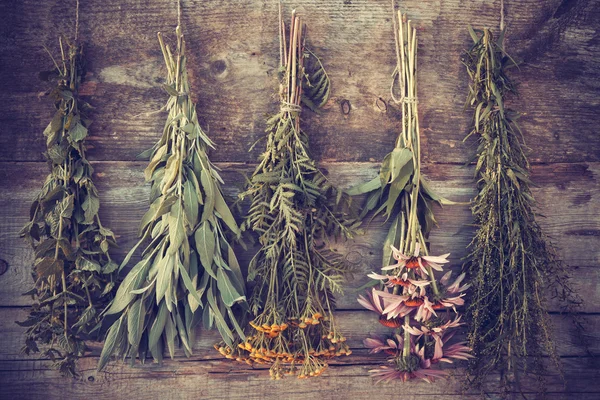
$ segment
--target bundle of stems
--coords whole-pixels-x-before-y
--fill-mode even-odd
[[[245,340],[239,340],[237,346],[215,346],[225,356],[241,361],[271,364],[271,378],[280,379],[285,373],[294,374],[301,378],[318,376],[326,369],[328,358],[351,353],[342,334],[336,325],[333,313],[334,303],[333,293],[341,292],[341,283],[351,267],[341,256],[328,248],[327,236],[350,238],[357,230],[359,222],[351,218],[350,198],[334,188],[319,170],[310,155],[306,133],[300,128],[300,115],[303,103],[311,108],[319,108],[327,102],[330,84],[326,73],[317,57],[305,48],[306,29],[300,17],[293,11],[289,28],[289,47],[285,38],[287,29],[281,20],[280,7],[281,68],[280,111],[267,121],[266,147],[242,197],[252,199],[244,227],[259,235],[260,249],[250,262],[248,279],[256,283],[250,301],[254,319],[250,323],[252,331]]]
[[[127,265],[138,246],[150,240],[142,254],[142,258],[130,271],[118,289],[114,300],[105,314],[105,320],[114,320],[108,332],[98,366],[99,370],[103,368],[113,353],[123,358],[130,357],[133,364],[137,354],[143,363],[148,350],[156,361],[162,361],[164,345],[168,346],[169,356],[174,357],[176,343],[182,345],[186,356],[191,355],[195,328],[201,319],[207,329],[216,326],[225,342],[233,344],[234,335],[244,337],[236,311],[247,310],[244,281],[238,262],[227,237],[239,235],[240,231],[222,195],[221,188],[223,181],[207,156],[207,148],[213,148],[213,143],[199,125],[195,106],[190,99],[185,52],[185,42],[179,25],[176,29],[177,48],[174,54],[159,32],[158,37],[167,68],[167,83],[164,88],[170,96],[166,105],[168,116],[161,138],[155,146],[147,152],[151,160],[145,171],[146,180],[151,182],[150,208],[141,220],[140,239],[121,264],[121,269]]]
[[[100,204],[97,190],[92,179],[93,169],[86,157],[85,140],[90,122],[85,113],[92,108],[78,97],[78,90],[84,76],[82,49],[78,42],[72,43],[60,38],[61,59],[58,63],[53,58],[55,69],[39,75],[45,78],[56,80],[56,85],[48,94],[55,104],[56,113],[44,132],[47,148],[45,155],[51,172],[47,177],[41,190],[31,206],[30,220],[19,233],[32,245],[35,255],[33,274],[35,287],[26,294],[34,296],[34,302],[27,320],[18,324],[26,327],[26,343],[22,351],[27,354],[40,351],[38,345],[44,345],[43,355],[50,358],[63,374],[76,376],[76,359],[83,355],[86,348],[84,340],[95,337],[100,314],[112,298],[118,265],[110,259],[109,248],[116,246],[114,232],[102,226],[98,213]]]
[[[518,388],[522,373],[533,372],[543,378],[545,367],[542,356],[546,354],[557,368],[561,365],[552,339],[547,300],[550,296],[560,298],[567,311],[573,311],[582,302],[570,286],[567,270],[536,220],[535,202],[530,189],[529,164],[525,153],[522,134],[516,123],[519,114],[505,107],[505,96],[515,92],[515,87],[505,72],[517,64],[505,53],[503,46],[504,30],[496,40],[489,29],[478,30],[468,29],[474,43],[462,58],[471,79],[467,103],[474,111],[474,125],[468,136],[477,136],[479,145],[476,156],[476,174],[478,193],[472,205],[477,231],[471,243],[465,269],[474,284],[466,314],[469,321],[468,341],[475,355],[469,366],[469,383],[481,389],[489,372],[499,370],[502,374],[502,384],[505,389]],[[577,324],[575,329],[580,330],[581,325]]]
[[[352,195],[368,193],[363,214],[380,207],[373,214],[382,213],[393,221],[384,244],[383,274],[371,273],[369,277],[381,281],[383,290],[373,289],[367,297],[359,296],[359,304],[379,314],[379,321],[387,327],[396,328],[393,336],[387,338],[375,337],[365,339],[364,344],[375,353],[383,351],[391,356],[389,364],[369,372],[381,381],[399,379],[405,381],[416,377],[429,382],[446,375],[446,371],[431,369],[432,365],[438,362],[452,362],[452,358],[463,359],[470,357],[468,348],[462,343],[446,345],[461,322],[455,307],[463,304],[463,293],[469,285],[460,286],[465,275],[459,276],[452,284],[448,284],[451,272],[447,273],[438,281],[433,270],[442,271],[449,255],[429,256],[427,237],[435,222],[432,210],[434,204],[451,203],[432,192],[421,173],[420,140],[417,101],[417,43],[416,30],[399,11],[394,21],[397,58],[397,66],[393,74],[392,97],[402,108],[402,130],[397,139],[394,150],[385,157],[378,177],[349,191]],[[395,260],[390,266],[390,259]]]

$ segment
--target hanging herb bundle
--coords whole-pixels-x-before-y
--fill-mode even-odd
[[[512,378],[518,382],[520,373],[532,371],[541,376],[544,370],[542,355],[546,353],[558,368],[560,361],[552,340],[546,301],[548,295],[559,298],[571,312],[581,301],[570,287],[567,270],[536,221],[534,200],[530,190],[529,167],[522,141],[522,134],[515,122],[519,114],[506,108],[504,102],[506,95],[515,92],[515,87],[505,72],[516,64],[503,50],[504,31],[496,40],[489,29],[478,31],[468,28],[474,44],[462,58],[471,79],[467,103],[474,111],[474,125],[469,135],[477,135],[479,142],[475,175],[478,183],[478,192],[472,207],[477,228],[464,269],[474,281],[470,306],[466,309],[470,326],[468,339],[475,356],[469,366],[469,382],[480,388],[489,372],[499,370],[502,374],[502,385],[509,389]]]
[[[76,376],[76,360],[83,355],[86,349],[84,340],[95,337],[93,333],[99,321],[100,313],[112,298],[117,266],[110,258],[109,248],[116,245],[113,232],[102,226],[98,213],[100,204],[97,190],[92,179],[93,169],[86,157],[85,140],[90,122],[85,113],[92,108],[78,97],[78,90],[84,75],[82,49],[76,40],[74,44],[60,38],[61,62],[54,61],[55,69],[39,76],[56,81],[56,86],[47,94],[55,103],[56,111],[52,120],[44,131],[47,148],[45,154],[51,171],[31,207],[30,220],[19,233],[33,246],[35,257],[33,276],[36,286],[26,295],[33,295],[34,302],[27,320],[17,323],[26,328],[26,343],[22,351],[27,354],[40,351],[39,345],[43,346],[43,355],[50,358],[63,374]]]
[[[390,356],[388,365],[369,371],[378,381],[420,379],[430,382],[446,375],[446,371],[431,368],[436,363],[470,358],[469,348],[462,343],[448,344],[462,320],[455,307],[464,305],[463,293],[470,285],[461,285],[465,275],[461,274],[454,282],[450,283],[451,272],[447,272],[438,282],[433,271],[442,271],[449,255],[429,256],[427,238],[435,222],[432,210],[434,204],[452,203],[433,193],[421,173],[419,123],[418,119],[416,74],[417,60],[416,53],[417,45],[416,30],[399,11],[394,23],[397,57],[397,66],[393,75],[392,98],[401,105],[403,118],[402,131],[398,137],[394,150],[385,157],[378,177],[349,191],[352,195],[368,193],[363,214],[374,209],[374,215],[381,213],[393,221],[384,244],[383,274],[372,273],[368,276],[380,281],[384,289],[378,290],[373,288],[367,297],[360,296],[358,300],[361,305],[378,314],[380,323],[396,330],[390,337],[372,337],[364,340],[364,345],[374,353],[384,352]],[[395,93],[400,90],[400,99]]]
[[[281,20],[281,8],[280,4],[280,48],[281,60],[280,111],[267,121],[266,148],[242,198],[249,196],[251,203],[245,227],[259,235],[260,250],[250,262],[248,279],[256,283],[250,302],[254,319],[250,324],[253,332],[235,346],[215,346],[225,356],[250,363],[271,364],[271,378],[280,379],[286,372],[304,378],[320,375],[325,369],[329,358],[351,353],[335,323],[333,314],[334,302],[333,294],[341,291],[341,282],[350,269],[343,257],[327,248],[327,236],[351,238],[360,223],[351,218],[350,198],[333,187],[319,170],[310,155],[306,133],[299,127],[302,104],[316,110],[327,102],[330,88],[328,77],[317,57],[305,48],[306,29],[300,17],[293,11],[289,29],[289,47],[285,38],[287,29]]]
[[[142,219],[140,227],[140,239],[121,264],[121,268],[128,264],[137,247],[150,240],[142,255],[142,259],[129,272],[118,289],[114,300],[106,313],[107,320],[118,316],[109,329],[97,369],[103,369],[112,354],[125,358],[130,357],[133,364],[137,354],[143,363],[148,350],[156,361],[162,362],[164,345],[173,359],[176,344],[182,345],[186,356],[191,355],[195,336],[194,329],[201,319],[207,329],[216,326],[225,342],[232,345],[234,335],[244,337],[236,313],[237,309],[247,309],[243,277],[235,255],[227,238],[229,234],[239,235],[239,229],[222,195],[221,188],[223,181],[207,156],[207,148],[213,148],[213,143],[199,125],[195,105],[190,99],[185,52],[185,42],[179,24],[176,29],[177,46],[174,54],[159,32],[158,37],[168,71],[165,89],[170,96],[166,106],[168,116],[161,139],[148,153],[151,160],[145,171],[146,180],[151,183],[150,207]]]

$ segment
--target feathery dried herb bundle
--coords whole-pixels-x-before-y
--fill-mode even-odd
[[[384,287],[381,291],[374,288],[367,298],[360,296],[358,302],[366,308],[377,313],[381,324],[396,329],[395,335],[387,338],[375,337],[365,339],[364,344],[373,353],[384,352],[392,356],[388,361],[392,364],[368,371],[381,381],[419,378],[429,382],[446,375],[446,371],[433,369],[435,363],[470,358],[469,349],[464,343],[446,344],[454,336],[456,328],[462,324],[455,307],[464,305],[463,294],[469,285],[460,286],[465,274],[460,275],[452,284],[448,284],[451,272],[446,273],[438,282],[433,270],[442,271],[449,255],[433,256],[428,255],[427,237],[435,222],[432,210],[433,204],[451,203],[432,192],[421,173],[419,124],[418,119],[416,74],[417,70],[416,55],[417,44],[416,31],[399,11],[393,23],[397,54],[397,66],[393,74],[392,98],[402,106],[403,125],[394,150],[385,157],[378,177],[349,191],[352,195],[368,193],[363,214],[376,209],[374,215],[381,213],[394,219],[384,244],[383,275],[374,273],[368,276],[380,281]],[[394,94],[396,83],[400,92],[400,100]],[[390,266],[390,258],[397,260]]]
[[[235,346],[214,346],[225,356],[241,361],[271,364],[272,379],[280,379],[284,373],[294,374],[301,378],[318,376],[326,369],[328,358],[351,353],[336,325],[333,314],[334,302],[333,294],[341,291],[341,282],[351,268],[340,255],[327,248],[327,236],[350,238],[357,230],[359,222],[352,218],[349,198],[330,184],[310,157],[307,134],[300,128],[300,115],[302,103],[312,109],[322,107],[328,100],[330,84],[326,73],[317,57],[305,48],[306,30],[301,18],[293,11],[290,26],[289,48],[285,39],[286,28],[281,18],[280,4],[280,40],[281,60],[280,111],[267,121],[266,148],[242,198],[249,197],[252,201],[244,227],[259,235],[260,249],[250,262],[248,279],[256,283],[250,301],[254,319],[250,324],[254,332]]]
[[[44,131],[47,147],[46,156],[51,171],[31,207],[30,220],[19,233],[33,246],[35,257],[33,272],[36,287],[26,294],[32,295],[35,300],[27,320],[18,324],[26,327],[26,344],[23,350],[26,354],[40,351],[38,345],[46,345],[42,355],[49,357],[63,374],[76,376],[76,360],[86,352],[85,340],[93,337],[101,312],[111,299],[115,282],[117,264],[111,261],[109,248],[116,245],[113,232],[102,226],[98,213],[100,203],[97,190],[92,180],[93,169],[86,157],[85,140],[90,122],[85,113],[92,107],[78,97],[78,90],[84,75],[82,49],[79,44],[60,39],[61,62],[54,61],[55,69],[39,75],[57,82],[56,86],[47,93],[55,103],[56,111],[52,120]]]
[[[146,180],[151,182],[151,206],[140,222],[140,239],[122,263],[121,268],[128,264],[137,247],[150,240],[142,255],[142,260],[133,267],[120,286],[106,316],[119,315],[108,332],[98,367],[102,370],[112,354],[131,359],[132,364],[138,354],[142,363],[148,350],[157,362],[162,362],[164,344],[173,358],[176,343],[181,344],[187,357],[192,354],[195,327],[201,319],[207,328],[216,327],[226,343],[232,344],[234,335],[244,337],[236,312],[240,309],[247,309],[244,281],[237,259],[227,238],[228,234],[239,235],[240,231],[222,195],[221,188],[223,181],[207,156],[207,148],[213,148],[213,143],[199,125],[195,107],[190,98],[185,55],[185,42],[179,24],[176,29],[177,47],[174,54],[159,32],[158,37],[168,71],[167,84],[163,86],[170,96],[166,106],[168,116],[161,139],[148,153],[151,160],[145,171]]]
[[[469,367],[469,383],[481,388],[489,372],[499,369],[502,373],[502,384],[505,389],[510,389],[513,378],[517,385],[522,372],[535,371],[536,376],[543,376],[544,366],[542,355],[547,354],[556,367],[560,367],[560,361],[553,344],[546,303],[547,295],[558,297],[570,311],[581,302],[570,286],[567,270],[536,221],[534,200],[530,191],[529,166],[524,149],[522,134],[515,122],[518,117],[517,113],[505,107],[505,96],[515,92],[515,87],[506,74],[506,70],[517,65],[505,52],[503,46],[504,30],[496,40],[489,29],[478,31],[468,28],[474,43],[462,58],[471,79],[467,103],[474,111],[474,125],[469,135],[476,135],[479,141],[475,174],[477,179],[478,193],[473,203],[472,209],[478,230],[471,243],[465,269],[474,282],[470,305],[466,314],[469,320],[469,343],[475,355]]]

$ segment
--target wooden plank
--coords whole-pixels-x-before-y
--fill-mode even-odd
[[[600,9],[594,1],[580,1],[566,8],[559,0],[506,0],[510,52],[528,61],[514,76],[520,83],[521,99],[509,103],[524,114],[521,123],[535,162],[565,162],[600,161],[600,140],[595,130],[600,120],[600,103],[597,99],[600,44],[593,36],[600,25]],[[309,42],[322,59],[332,79],[332,98],[321,115],[305,112],[305,125],[316,157],[323,160],[350,161],[380,161],[393,144],[400,120],[389,94],[390,75],[395,63],[389,1],[351,0],[297,0],[293,5],[309,20]],[[263,134],[265,114],[277,110],[275,98],[278,59],[276,2],[243,1],[209,2],[184,1],[183,21],[188,41],[190,72],[201,122],[219,146],[212,156],[214,161],[255,161],[261,147],[248,154],[247,148]],[[158,30],[170,33],[176,21],[174,1],[146,0],[131,2],[108,0],[101,3],[89,2],[81,5],[81,31],[89,61],[86,93],[96,109],[90,135],[92,160],[134,160],[136,155],[155,143],[163,124],[165,115],[133,116],[159,109],[167,98],[159,87],[165,73],[155,35]],[[410,0],[401,3],[419,28],[419,97],[425,162],[464,163],[473,151],[473,143],[462,144],[471,116],[463,108],[468,79],[458,57],[469,44],[466,25],[497,27],[501,0],[485,1],[434,0],[426,3]],[[48,86],[35,78],[39,69],[52,65],[41,45],[56,49],[57,34],[72,31],[73,2],[3,1],[0,20],[6,34],[0,36],[0,51],[8,56],[1,59],[0,92],[0,160],[41,161],[44,142],[41,133],[51,117],[51,105],[37,98]],[[343,101],[350,102],[350,114],[344,115],[340,106]],[[381,97],[388,105],[385,114],[376,104]],[[285,5],[288,13],[293,4]]]
[[[377,322],[376,315],[367,310],[353,311],[336,311],[336,322],[340,330],[347,338],[347,344],[355,351],[350,357],[343,357],[339,359],[341,364],[353,364],[359,362],[373,362],[363,347],[362,340],[369,335],[387,335],[393,332]],[[37,359],[40,355],[29,357],[19,353],[24,341],[23,333],[25,329],[13,322],[26,320],[28,309],[24,307],[4,308],[0,307],[0,334],[3,339],[0,343],[0,360],[8,360]],[[587,356],[579,340],[574,334],[571,321],[568,317],[552,313],[551,321],[558,354],[564,357],[570,357]],[[180,349],[176,354],[176,359],[192,361],[217,360],[223,358],[212,347],[221,340],[217,332],[202,329],[198,332],[194,347],[195,353],[189,360]],[[600,350],[600,337],[597,333],[600,329],[600,315],[595,314],[586,316],[587,335],[590,343],[590,351],[597,354]],[[101,351],[101,344],[96,342],[89,342],[90,356],[98,357]],[[465,337],[461,334],[455,338],[460,342]]]
[[[539,186],[533,191],[540,204],[540,211],[548,217],[541,219],[541,223],[560,249],[560,254],[573,268],[573,279],[583,297],[587,300],[582,310],[588,312],[599,312],[600,292],[600,213],[600,189],[596,180],[600,171],[600,163],[585,164],[557,164],[534,167],[533,179]],[[26,242],[18,238],[18,232],[26,221],[31,200],[39,188],[46,172],[46,165],[39,163],[1,163],[0,168],[0,192],[6,194],[0,198],[0,257],[9,263],[8,271],[0,277],[0,305],[23,305],[29,303],[29,298],[19,295],[29,290],[32,283],[29,273],[33,255]],[[120,248],[114,252],[114,258],[120,261],[136,241],[137,225],[147,207],[148,188],[143,182],[144,162],[97,162],[95,175],[101,198],[101,214],[104,225],[112,228],[119,237]],[[341,309],[355,309],[359,307],[355,299],[357,294],[353,289],[367,282],[366,273],[379,269],[381,247],[388,227],[383,222],[376,220],[366,227],[366,234],[346,243],[339,243],[338,250],[346,254],[358,270],[345,295],[338,300]],[[451,252],[453,269],[459,269],[472,233],[470,212],[467,206],[449,206],[435,211],[441,228],[434,230],[431,239],[434,253]],[[468,201],[474,194],[471,169],[462,166],[430,165],[425,171],[440,194],[458,201]],[[332,181],[345,188],[376,175],[378,166],[374,163],[324,163],[323,167],[328,173]],[[248,172],[251,167],[237,164],[220,164],[229,194],[234,196],[243,181],[242,172]],[[245,265],[253,253],[239,248],[240,258]],[[559,310],[552,302],[552,310]]]
[[[374,386],[367,372],[374,364],[345,365],[341,366],[333,365],[318,379],[301,380],[288,377],[281,381],[269,381],[267,371],[255,370],[243,364],[227,363],[216,361],[194,362],[180,362],[166,361],[163,366],[149,365],[133,368],[120,364],[111,365],[102,373],[95,373],[96,358],[81,359],[82,374],[80,379],[67,380],[61,379],[56,371],[48,370],[44,364],[34,361],[0,362],[0,381],[5,395],[12,399],[32,399],[36,398],[53,399],[106,399],[125,398],[133,400],[152,398],[171,399],[263,399],[267,398],[304,399],[313,396],[320,399],[366,399],[374,395],[387,399],[397,398],[401,392],[403,399],[420,399],[426,396],[430,399],[474,399],[474,394],[464,394],[461,389],[462,370],[456,371],[455,376],[446,382],[427,384],[421,381],[398,382]],[[600,388],[592,383],[600,377],[600,371],[593,369],[582,369],[580,365],[587,360],[567,358],[563,360],[565,369],[566,388],[557,375],[549,373],[545,387],[549,398],[561,399],[567,392],[579,399],[597,398]],[[492,375],[489,380],[492,397],[497,397],[499,375]],[[522,391],[527,394],[532,392],[533,384],[526,382]]]

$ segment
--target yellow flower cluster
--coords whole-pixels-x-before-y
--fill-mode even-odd
[[[214,346],[218,351],[227,358],[232,359],[252,365],[253,363],[271,365],[270,374],[272,379],[280,379],[285,375],[297,375],[298,379],[320,376],[327,367],[327,359],[353,353],[346,343],[346,338],[338,333],[332,326],[330,317],[325,317],[320,313],[314,313],[313,315],[301,318],[294,318],[286,323],[260,323],[256,320],[249,323],[255,331],[254,335],[247,336],[245,341],[237,343],[233,348],[226,345]]]

